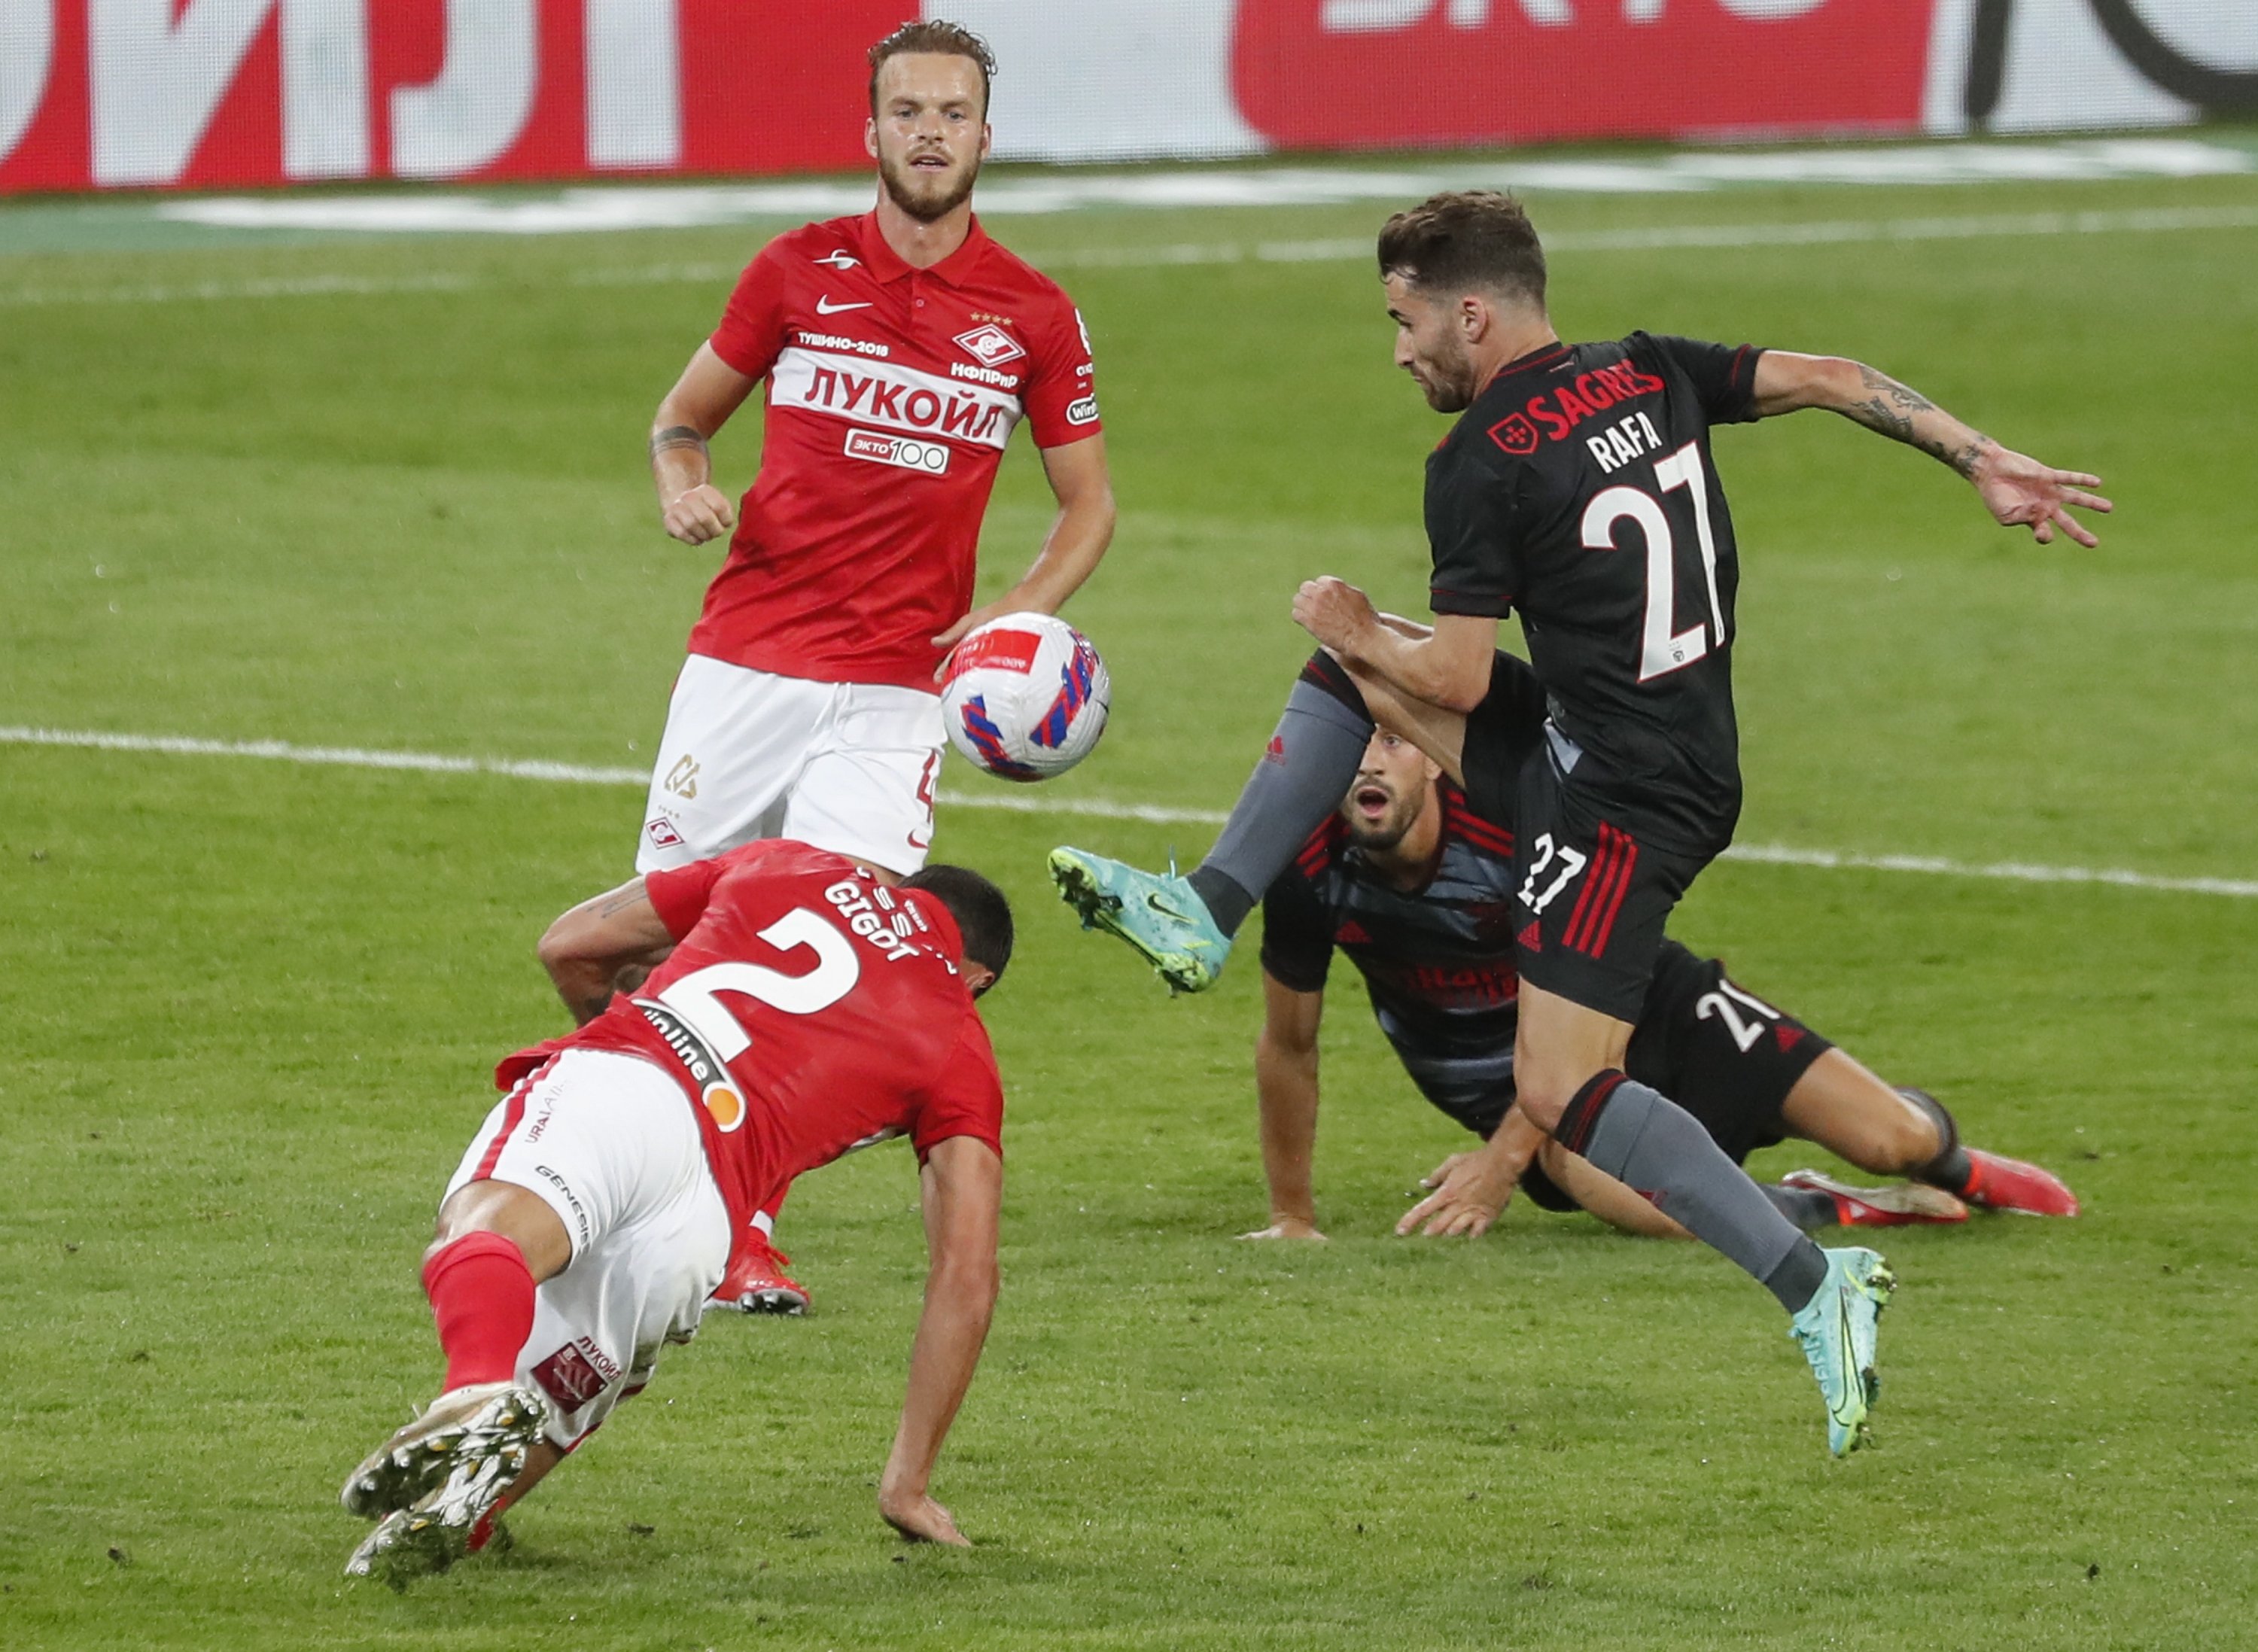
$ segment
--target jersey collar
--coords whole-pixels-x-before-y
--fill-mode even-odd
[[[913,274],[936,278],[955,287],[965,285],[991,244],[976,214],[971,219],[967,236],[961,246],[938,264],[920,271],[906,263],[893,251],[877,227],[876,209],[861,218],[859,235],[864,263],[875,279],[888,283]]]
[[[1569,346],[1565,343],[1557,341],[1507,362],[1497,368],[1482,387],[1485,392],[1494,385],[1509,377],[1552,366],[1569,355]]]

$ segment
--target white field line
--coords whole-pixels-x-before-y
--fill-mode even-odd
[[[1942,240],[2158,233],[2258,227],[2258,205],[2222,205],[2099,211],[1942,216],[1887,219],[1657,226],[1557,233],[1546,238],[1549,252],[1570,253],[1919,243]],[[286,298],[458,293],[529,285],[504,276],[441,272],[387,276],[330,274],[181,284],[0,290],[0,308],[82,304],[160,304]],[[1374,256],[1370,238],[1306,240],[1190,243],[1142,246],[1065,248],[1032,256],[1030,260],[1048,270],[1364,261]],[[582,271],[565,279],[570,287],[626,287],[728,283],[741,273],[735,263],[670,263]]]
[[[304,746],[276,741],[232,741],[195,738],[0,726],[0,745],[39,746],[183,755],[252,758],[288,762],[453,775],[485,775],[559,783],[643,788],[649,783],[648,769],[351,748]],[[2063,884],[2089,884],[2238,898],[2258,898],[2258,880],[2164,876],[2130,870],[2008,862],[1975,863],[1935,857],[1868,854],[1771,845],[1736,844],[1724,852],[1727,859],[1756,863]],[[1028,813],[1072,815],[1161,824],[1222,825],[1224,812],[1024,792],[968,793],[943,791],[940,800],[954,807]]]
[[[181,755],[252,758],[307,765],[334,766],[451,775],[482,775],[568,783],[646,788],[651,776],[649,769],[583,765],[537,760],[498,759],[339,747],[303,746],[278,741],[232,741],[195,738],[0,726],[0,745],[45,746]],[[1120,803],[1104,799],[1047,798],[1023,793],[967,794],[944,791],[940,800],[955,806],[1024,812],[1076,814],[1157,823],[1220,825],[1226,817],[1222,812]]]
[[[1444,188],[1498,188],[1591,195],[1703,193],[1749,185],[1948,186],[2015,181],[2076,182],[2246,174],[2258,169],[2258,159],[2242,147],[2179,138],[2132,138],[2036,145],[1975,142],[1850,149],[1804,146],[1774,152],[1690,151],[1642,160],[1510,158],[1475,163],[1376,168],[1319,165],[1261,168],[1150,168],[1125,173],[1075,168],[991,179],[979,192],[980,207],[990,218],[1113,209],[1306,207],[1417,200]],[[734,225],[777,219],[817,220],[867,211],[874,189],[867,177],[730,184],[586,185],[536,195],[423,190],[338,195],[221,196],[164,201],[152,209],[159,220],[242,230],[290,230],[373,234],[554,235]]]

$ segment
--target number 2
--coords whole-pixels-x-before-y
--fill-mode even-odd
[[[716,995],[722,991],[741,993],[790,1015],[813,1015],[845,997],[859,979],[860,961],[853,941],[812,909],[799,907],[758,933],[759,939],[783,953],[809,947],[818,956],[814,969],[796,976],[744,962],[723,962],[690,972],[657,994],[658,1000],[682,1017],[726,1064],[750,1047],[751,1037]]]
[[[1647,584],[1639,680],[1643,684],[1698,662],[1710,651],[1713,634],[1701,623],[1679,634],[1672,632],[1676,604],[1674,542],[1668,520],[1656,496],[1625,485],[1604,489],[1589,501],[1581,521],[1582,543],[1587,549],[1613,549],[1615,524],[1627,518],[1640,526],[1645,542]],[[1692,501],[1716,646],[1727,641],[1716,577],[1716,552],[1709,516],[1705,475],[1697,443],[1690,443],[1654,462],[1654,471],[1661,493],[1684,487]]]

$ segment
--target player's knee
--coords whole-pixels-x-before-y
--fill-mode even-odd
[[[1874,1119],[1871,1124],[1877,1163],[1869,1167],[1891,1173],[1907,1173],[1933,1161],[1942,1149],[1935,1123],[1908,1103],[1900,1103]]]
[[[492,1233],[516,1245],[537,1282],[555,1275],[571,1261],[572,1244],[563,1223],[544,1201],[525,1188],[498,1181],[484,1180],[465,1184],[443,1203],[424,1260],[460,1239],[477,1233]]]

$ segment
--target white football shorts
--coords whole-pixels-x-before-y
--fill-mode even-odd
[[[945,737],[939,695],[892,685],[832,684],[774,675],[692,654],[676,682],[656,762],[636,855],[637,872],[683,866],[750,840],[778,837],[804,841],[905,876],[923,867],[934,829],[934,802]]]
[[[518,1361],[517,1380],[546,1394],[553,1401],[547,1435],[568,1450],[650,1379],[661,1347],[694,1335],[706,1301],[723,1277],[732,1242],[728,1217],[685,1092],[658,1066],[636,1057],[603,1051],[569,1049],[494,1106],[447,1187],[448,1196],[473,1180],[493,1179],[528,1189],[555,1209],[572,1242],[572,1261],[536,1290],[536,1320]]]

